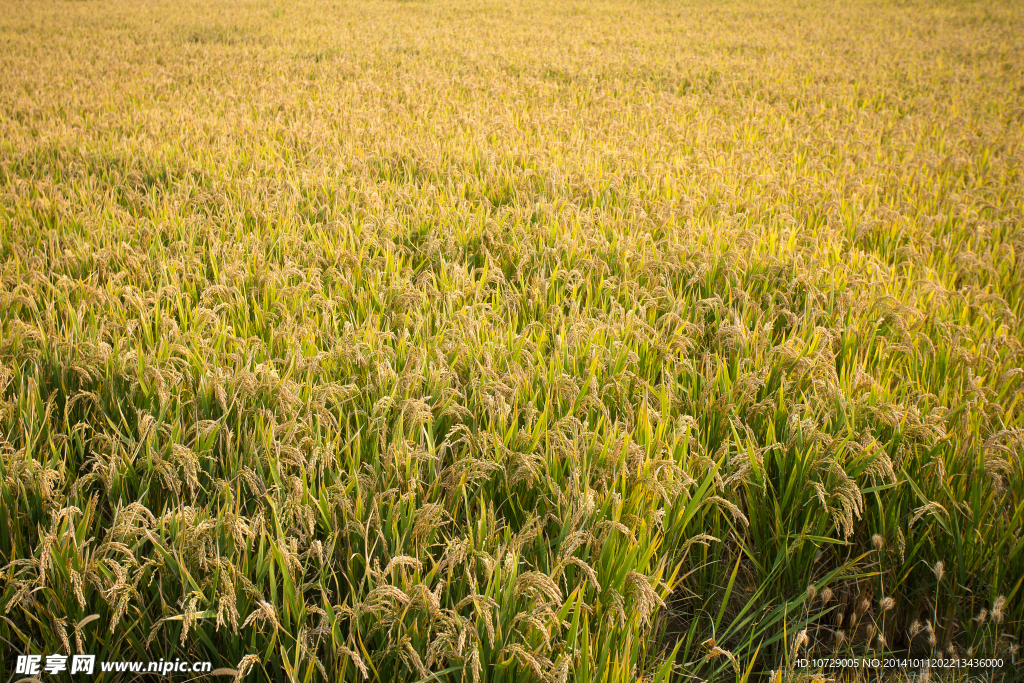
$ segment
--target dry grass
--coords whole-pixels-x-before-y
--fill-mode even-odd
[[[432,0],[329,3],[0,0],[0,635],[9,668],[15,653],[87,652],[104,659],[203,658],[263,680],[618,681],[800,679],[799,655],[901,652],[1004,657],[1007,667],[970,674],[1012,677],[1024,620],[1024,326],[1024,16],[1013,2],[604,2],[486,3]]]

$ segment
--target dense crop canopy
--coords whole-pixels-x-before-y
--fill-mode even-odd
[[[178,0],[0,0],[0,636],[7,675],[17,654],[88,653],[107,660],[204,659],[254,681],[584,681],[796,679],[801,655],[1002,656],[1011,675],[1024,622],[1024,18],[1015,2],[575,2]]]

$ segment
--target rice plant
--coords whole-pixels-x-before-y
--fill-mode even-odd
[[[1024,593],[1024,15],[1012,1],[736,2],[385,0],[321,3],[0,0],[0,608],[0,674],[14,679],[17,655],[91,654],[102,660],[202,659],[228,680],[505,682],[1012,680],[1020,668]],[[801,662],[872,657],[1002,659],[1003,667],[832,669]]]

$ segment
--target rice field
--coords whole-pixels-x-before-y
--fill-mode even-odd
[[[101,660],[210,660],[218,680],[484,683],[1014,680],[1021,674],[1024,598],[1024,13],[1014,1],[640,0],[322,0],[0,0],[0,675],[13,682],[17,655],[92,654]],[[1003,667],[826,670],[801,658],[1001,658]]]

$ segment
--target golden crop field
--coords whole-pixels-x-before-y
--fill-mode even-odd
[[[20,679],[28,656],[92,654],[102,661],[208,660],[217,680],[499,683],[887,680],[1012,680],[1024,670],[1024,306],[1024,9],[1015,1],[481,0],[0,0],[0,676]],[[1003,666],[822,668],[814,658],[1000,659]],[[96,680],[156,680],[99,670]]]

